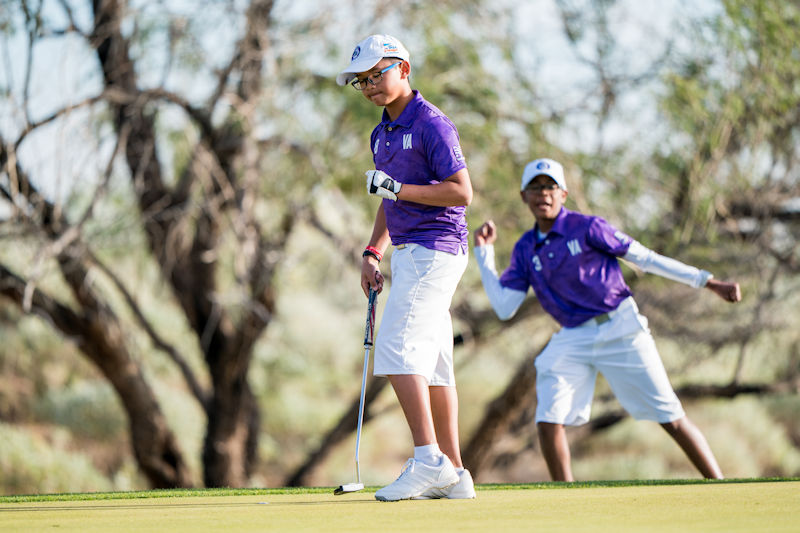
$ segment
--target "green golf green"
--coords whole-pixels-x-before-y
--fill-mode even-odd
[[[341,496],[317,489],[296,492],[276,491],[217,491],[204,496],[190,491],[159,491],[158,497],[122,495],[66,495],[62,498],[19,498],[12,502],[7,498],[0,499],[0,532],[60,531],[169,532],[228,531],[403,531],[416,532],[477,531],[618,532],[622,531],[797,532],[800,527],[800,481],[774,481],[608,485],[561,486],[525,485],[508,487],[481,486],[476,500],[433,500],[386,503],[374,501],[374,488]]]

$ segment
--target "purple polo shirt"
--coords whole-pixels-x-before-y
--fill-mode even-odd
[[[562,207],[551,230],[543,241],[537,243],[538,225],[524,234],[518,241],[513,250],[509,266],[500,277],[500,283],[505,287],[525,292],[532,287],[543,308],[564,327],[575,327],[589,319],[617,308],[620,302],[632,294],[624,279],[617,258],[626,254],[632,241],[630,237],[615,228],[602,218],[573,212]]]
[[[394,179],[404,184],[429,185],[441,182],[466,166],[456,127],[438,108],[426,101],[418,91],[414,91],[414,97],[395,121],[391,121],[385,109],[381,121],[371,133],[371,144],[375,168],[385,172]],[[457,254],[460,249],[466,253],[468,233],[465,215],[466,206],[446,207],[430,206],[402,200],[395,201],[384,199],[383,204],[388,231],[394,245],[415,243],[431,249]]]

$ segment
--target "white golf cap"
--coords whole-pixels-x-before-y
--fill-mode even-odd
[[[546,158],[539,158],[527,164],[523,172],[521,180],[521,190],[524,190],[529,183],[538,175],[545,175],[553,179],[560,188],[566,191],[567,188],[562,165],[554,160]]]
[[[365,72],[371,69],[383,58],[398,58],[407,61],[411,58],[408,51],[399,40],[391,36],[383,34],[373,34],[361,41],[355,48],[352,55],[350,65],[337,76],[336,80],[338,85],[343,86],[350,82],[354,78],[357,73]]]

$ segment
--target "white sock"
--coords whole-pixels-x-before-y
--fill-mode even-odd
[[[465,468],[463,467],[455,467],[455,471],[459,474],[465,470]]]
[[[429,465],[430,466],[434,466],[438,465],[443,455],[439,448],[437,443],[432,443],[432,444],[414,447],[414,459]]]

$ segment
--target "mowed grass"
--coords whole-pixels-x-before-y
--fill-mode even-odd
[[[386,503],[374,501],[374,488],[335,497],[331,489],[197,490],[154,491],[106,494],[79,494],[0,497],[0,532],[44,531],[121,532],[279,531],[284,532],[321,531],[441,532],[456,531],[503,532],[507,531],[590,532],[649,531],[800,532],[800,479],[763,480],[634,482],[606,482],[571,484],[545,483],[530,485],[479,485],[476,500],[435,500]]]

